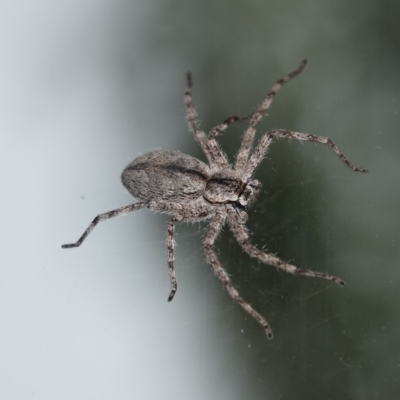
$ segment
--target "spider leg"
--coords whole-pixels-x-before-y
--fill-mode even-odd
[[[60,247],[64,248],[68,248],[79,247],[85,239],[91,232],[99,222],[107,219],[127,214],[127,213],[141,209],[145,207],[148,204],[144,202],[140,202],[130,205],[126,206],[101,214],[97,215],[82,235],[77,242],[70,244],[65,244]]]
[[[248,234],[245,225],[240,220],[237,213],[232,205],[227,205],[228,215],[228,221],[231,229],[238,242],[241,246],[251,257],[255,258],[264,263],[275,267],[293,275],[298,275],[321,278],[332,281],[344,287],[346,284],[343,280],[327,273],[310,270],[301,269],[295,266],[285,262],[279,258],[273,255],[265,253],[257,248],[249,242]]]
[[[270,90],[267,95],[267,96],[258,109],[252,115],[250,120],[249,125],[243,137],[241,146],[238,153],[236,160],[235,171],[239,172],[243,170],[247,162],[250,152],[254,138],[255,132],[255,128],[256,124],[260,121],[263,116],[265,112],[270,106],[276,94],[279,90],[283,84],[284,84],[301,73],[307,64],[307,60],[303,60],[300,64],[295,70],[284,77],[275,82]]]
[[[208,137],[207,135],[208,140],[213,139],[228,128],[229,125],[235,122],[242,121],[247,121],[252,117],[250,116],[245,117],[235,116],[231,116],[227,118],[226,118],[222,123],[216,126],[209,132]]]
[[[302,141],[309,141],[327,144],[348,168],[355,172],[360,172],[365,173],[369,171],[361,168],[354,167],[333,142],[330,138],[322,136],[318,136],[310,134],[302,133],[280,129],[276,129],[264,134],[247,163],[244,169],[243,177],[246,179],[250,178],[266,153],[268,147],[274,137],[289,139],[296,139]]]
[[[219,262],[212,248],[217,237],[225,221],[225,215],[219,211],[210,222],[204,241],[204,251],[207,261],[211,266],[214,272],[224,286],[231,298],[245,310],[250,315],[263,327],[268,338],[272,340],[273,334],[271,329],[265,318],[263,317],[241,298],[237,290],[234,288],[228,275]]]
[[[172,214],[176,219],[178,221],[186,220],[187,221],[196,221],[205,219],[212,215],[215,210],[215,206],[211,205],[204,201],[203,205],[200,203],[195,206],[187,206],[185,207],[178,203],[174,203],[167,201],[151,201],[146,205],[150,210],[170,214]]]
[[[185,93],[184,100],[186,107],[186,113],[189,126],[190,129],[194,135],[195,139],[200,143],[202,149],[206,156],[211,167],[217,167],[223,169],[229,169],[229,164],[226,158],[219,147],[217,142],[213,138],[209,140],[204,132],[200,130],[199,125],[196,119],[197,115],[193,105],[192,98],[192,77],[190,71],[187,74],[187,87]]]
[[[172,217],[169,222],[167,230],[167,243],[168,265],[171,284],[171,291],[167,301],[171,302],[177,290],[177,283],[175,271],[174,266],[174,246],[175,248],[174,238],[175,224],[178,219],[174,217]]]

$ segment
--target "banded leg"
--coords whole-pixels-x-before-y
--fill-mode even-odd
[[[262,326],[268,338],[272,340],[273,336],[272,331],[266,319],[263,317],[246,302],[241,297],[236,289],[234,288],[228,275],[219,262],[212,248],[217,237],[225,221],[225,215],[221,213],[217,213],[210,222],[204,241],[204,250],[207,262],[210,264],[214,272],[224,286],[231,298],[238,304]]]
[[[255,258],[264,263],[273,266],[290,274],[297,275],[320,278],[328,280],[345,287],[346,283],[341,279],[327,273],[310,270],[301,269],[285,262],[279,258],[273,255],[265,253],[254,246],[250,243],[246,228],[240,220],[233,206],[230,205],[226,205],[228,213],[228,221],[231,229],[238,242],[241,246],[251,257]]]
[[[265,155],[269,145],[274,138],[295,139],[302,141],[309,141],[327,144],[332,150],[351,171],[365,173],[369,172],[365,169],[354,167],[333,142],[330,138],[322,136],[318,136],[310,134],[302,133],[280,129],[276,129],[264,134],[247,163],[242,177],[248,178],[252,176],[255,170]]]
[[[190,129],[194,135],[195,139],[200,143],[202,149],[206,156],[211,167],[217,167],[223,169],[229,168],[229,164],[227,160],[219,147],[217,142],[214,139],[208,140],[206,134],[200,130],[199,125],[196,119],[197,115],[193,105],[192,98],[192,77],[189,71],[187,74],[187,87],[185,93],[184,100],[186,107],[186,113],[189,126]]]
[[[186,220],[199,220],[207,218],[214,213],[217,206],[210,204],[204,201],[203,204],[200,203],[195,206],[185,207],[178,203],[165,202],[161,201],[151,201],[146,205],[150,210],[155,211],[171,214],[179,221]],[[220,206],[223,207],[223,205]]]
[[[171,290],[170,294],[168,298],[168,302],[172,301],[173,298],[177,290],[177,283],[174,265],[175,258],[174,257],[174,249],[175,245],[174,238],[175,224],[178,218],[172,217],[169,222],[167,230],[167,248],[168,266],[171,284]]]
[[[243,137],[241,146],[238,153],[236,161],[235,170],[237,172],[243,171],[248,159],[254,138],[255,132],[255,128],[256,124],[260,121],[263,116],[265,112],[270,106],[276,94],[282,86],[284,84],[301,73],[307,64],[307,60],[303,60],[300,64],[297,69],[275,82],[270,90],[267,95],[267,96],[258,109],[253,113],[249,123],[249,126],[245,133]]]
[[[214,127],[210,132],[207,137],[209,140],[213,139],[221,133],[225,131],[229,126],[231,124],[235,122],[242,121],[246,121],[250,120],[251,116],[243,117],[235,116],[231,116],[227,118],[222,122],[222,123]]]
[[[108,219],[119,216],[124,215],[130,212],[142,209],[142,208],[146,207],[147,203],[143,202],[139,202],[131,205],[126,206],[101,214],[97,215],[82,235],[77,242],[70,244],[65,244],[60,247],[64,248],[68,248],[79,247],[85,239],[91,232],[99,222]]]

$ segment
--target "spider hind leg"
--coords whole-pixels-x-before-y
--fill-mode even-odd
[[[204,241],[204,250],[207,261],[210,265],[218,278],[222,282],[230,297],[238,304],[263,327],[268,339],[273,339],[273,332],[267,320],[255,310],[244,300],[242,298],[234,287],[228,275],[225,270],[221,265],[212,249],[215,241],[225,221],[225,215],[222,213],[217,213],[210,222]]]

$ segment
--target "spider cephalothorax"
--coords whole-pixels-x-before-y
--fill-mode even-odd
[[[215,172],[206,183],[206,188],[203,196],[212,203],[219,203],[223,204],[230,203],[237,204],[246,208],[253,201],[254,197],[259,191],[261,187],[261,183],[256,180],[251,180],[248,182],[242,180],[234,171],[228,170],[224,171]]]
[[[257,180],[251,180],[255,170],[261,162],[273,138],[293,139],[323,143],[327,144],[350,169],[357,172],[368,172],[363,169],[355,168],[330,139],[326,137],[278,129],[267,132],[261,138],[257,146],[252,150],[255,133],[255,127],[270,106],[275,95],[282,85],[302,72],[306,64],[305,59],[297,69],[275,83],[258,109],[247,117],[230,117],[210,131],[208,135],[199,129],[192,101],[191,91],[192,83],[191,75],[187,74],[187,89],[185,93],[185,101],[189,126],[195,138],[200,144],[208,160],[208,165],[197,159],[178,151],[158,150],[147,153],[137,158],[125,168],[122,174],[122,182],[131,194],[141,201],[98,215],[76,243],[62,245],[63,248],[78,247],[98,223],[103,220],[147,207],[152,210],[164,212],[171,215],[167,231],[168,264],[171,283],[171,290],[168,300],[172,301],[177,289],[174,265],[174,230],[176,221],[197,221],[210,218],[209,226],[204,241],[204,252],[207,260],[233,300],[237,303],[261,325],[269,338],[273,337],[272,331],[266,319],[241,298],[224,269],[219,262],[213,250],[213,246],[223,225],[227,221],[238,242],[250,256],[291,274],[323,278],[344,286],[345,282],[339,278],[326,273],[302,269],[283,261],[274,255],[263,252],[250,243],[246,227],[247,215],[246,210],[261,189],[261,183]],[[248,126],[243,137],[234,168],[231,168],[226,158],[215,139],[221,133],[232,123],[240,120],[248,121]]]

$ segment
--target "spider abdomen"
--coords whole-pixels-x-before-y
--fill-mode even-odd
[[[159,150],[155,150],[139,157],[129,164],[124,170],[121,177],[123,184],[133,196],[144,201],[159,201],[178,202],[182,200],[194,200],[202,196],[205,189],[207,181],[211,174],[208,166],[201,161],[195,158],[177,151]]]

